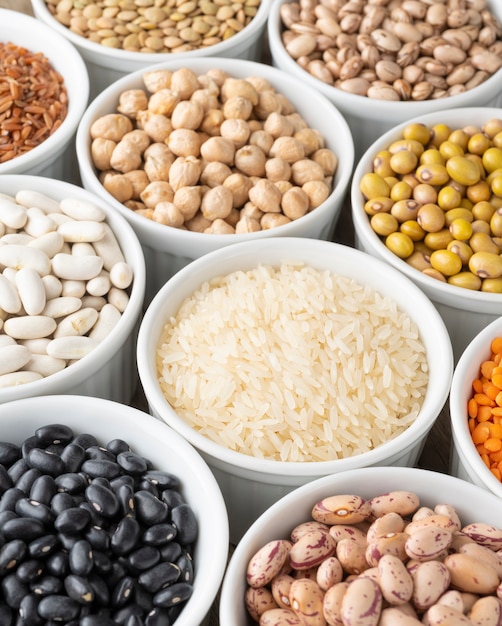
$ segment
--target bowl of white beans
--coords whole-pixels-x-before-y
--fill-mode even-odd
[[[272,0],[268,22],[268,37],[274,65],[300,78],[307,86],[319,90],[331,100],[345,116],[353,133],[357,157],[384,132],[399,122],[434,111],[463,106],[497,106],[501,96],[502,5],[496,0],[476,0],[468,3],[422,1],[398,3],[355,3],[346,11],[344,1],[336,1],[328,6],[317,0],[304,7],[302,3],[289,0]]]
[[[462,107],[422,115],[396,125],[371,144],[357,165],[351,185],[351,206],[357,247],[387,262],[413,280],[435,304],[447,326],[457,361],[470,341],[486,326],[500,316],[502,302],[501,215],[502,199],[497,185],[502,179],[497,178],[502,161],[501,137],[502,119],[499,107]],[[382,174],[387,178],[382,187]]]
[[[259,61],[263,54],[264,40],[269,0],[244,0],[240,3],[197,0],[193,2],[174,3],[162,0],[146,4],[140,0],[132,2],[123,10],[103,0],[97,0],[82,7],[69,7],[68,3],[60,0],[34,0],[32,4],[35,17],[73,44],[85,61],[91,81],[91,98],[95,97],[106,87],[128,73],[161,62],[176,58],[183,62],[200,57],[215,56],[234,59],[240,58]]]
[[[405,623],[412,624],[477,623],[501,614],[502,605],[497,593],[502,575],[500,556],[502,503],[494,494],[455,477],[418,468],[377,467],[370,470],[360,468],[321,478],[300,487],[269,508],[251,527],[237,546],[227,568],[221,592],[220,626],[250,626],[269,623],[308,624],[307,615],[315,614],[323,624],[353,623],[370,624]]]
[[[102,398],[64,394],[16,400],[0,405],[0,452],[3,466],[11,478],[11,487],[2,490],[2,529],[12,561],[0,574],[2,586],[2,622],[7,625],[19,615],[40,622],[106,624],[132,623],[137,620],[184,626],[199,626],[204,624],[219,589],[227,561],[228,548],[228,521],[223,498],[212,473],[200,456],[185,440],[160,421],[135,408]],[[35,550],[37,566],[36,583],[30,576]],[[17,493],[17,513],[6,508]],[[17,594],[20,589],[25,591],[21,599]]]
[[[299,236],[330,239],[342,210],[354,163],[353,143],[347,123],[335,107],[321,93],[313,92],[304,99],[302,83],[278,69],[248,60],[210,57],[184,62],[174,60],[134,72],[111,85],[90,104],[77,130],[76,147],[83,186],[107,201],[132,224],[143,246],[147,267],[147,303],[171,275],[195,258],[232,243],[278,236]]]
[[[318,477],[352,468],[381,465],[414,466],[428,433],[442,409],[448,395],[453,364],[451,345],[444,324],[433,305],[418,287],[392,267],[348,246],[314,239],[280,237],[230,245],[193,261],[169,280],[147,308],[139,329],[137,357],[138,371],[151,413],[180,433],[200,451],[216,475],[228,506],[231,536],[235,541],[268,506],[296,487]]]
[[[145,264],[140,244],[131,226],[100,199],[77,185],[38,176],[4,175],[0,185],[0,312],[0,403],[27,397],[60,394],[83,394],[128,403],[136,386],[135,342],[143,305],[145,286]]]
[[[454,370],[449,403],[452,434],[452,449],[450,461],[450,470],[451,474],[491,491],[500,498],[502,494],[502,479],[500,459],[502,449],[500,416],[502,412],[502,381],[500,377],[502,353],[502,317],[498,317],[479,332],[471,341],[462,354]]]
[[[85,63],[76,49],[61,35],[35,18],[13,10],[0,9],[0,62],[2,69],[2,83],[0,87],[0,176],[8,174],[24,174],[44,176],[74,182],[78,179],[74,140],[78,124],[88,104],[89,92],[89,79]]]

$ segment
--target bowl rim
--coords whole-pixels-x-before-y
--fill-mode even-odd
[[[57,47],[54,57],[50,59],[48,53],[42,52],[56,71],[62,75],[68,92],[68,106],[67,115],[57,130],[40,144],[31,150],[8,161],[0,164],[0,175],[22,173],[47,159],[73,138],[80,120],[87,106],[90,90],[90,83],[87,68],[81,56],[71,43],[44,23],[32,16],[13,10],[0,8],[0,22],[2,26],[13,27],[20,26],[27,31],[28,38],[33,31]],[[70,74],[69,70],[62,72],[59,66],[60,57],[70,61],[72,66],[71,75],[78,75],[79,80],[73,84],[73,91],[78,86],[78,93],[70,93],[67,79]],[[25,44],[15,44],[21,45],[33,52],[40,52],[31,48],[28,40]]]
[[[388,263],[417,283],[428,293],[432,294],[434,298],[443,303],[451,304],[451,300],[471,303],[474,312],[480,304],[484,304],[487,312],[498,313],[502,304],[502,294],[474,291],[439,281],[422,273],[409,265],[389,250],[383,243],[371,227],[363,206],[362,195],[359,189],[359,183],[363,174],[371,171],[370,165],[372,157],[381,149],[400,137],[403,129],[411,123],[422,123],[429,125],[436,123],[441,119],[455,120],[461,116],[471,120],[481,114],[487,120],[493,117],[502,117],[500,108],[494,107],[459,107],[444,111],[435,111],[411,118],[394,126],[385,132],[366,149],[356,165],[352,179],[350,192],[351,204],[351,213],[357,236],[374,250],[378,250],[378,254]]]
[[[128,209],[103,188],[91,163],[90,151],[89,130],[92,123],[99,115],[103,115],[104,102],[110,98],[117,102],[119,95],[133,84],[139,83],[146,72],[162,69],[174,70],[185,66],[199,74],[214,68],[226,70],[231,75],[265,76],[280,91],[280,82],[286,83],[292,88],[302,91],[303,85],[298,79],[283,72],[277,68],[253,61],[215,57],[201,57],[185,62],[178,60],[167,61],[137,70],[119,79],[106,88],[89,104],[77,128],[75,143],[77,156],[84,184],[95,193],[104,194],[108,202],[130,221],[138,231],[144,232],[146,237],[152,237],[151,244],[156,240],[166,235],[175,237],[181,249],[186,243],[201,246],[211,241],[211,247],[229,244],[229,235],[209,234],[180,229],[156,223]],[[333,204],[343,199],[348,189],[354,166],[355,150],[353,138],[348,124],[338,109],[322,93],[314,92],[308,94],[314,106],[321,106],[329,112],[337,126],[342,147],[343,155],[334,146],[330,146],[338,158],[338,165],[334,180],[334,187],[326,200],[312,211],[302,217],[287,224],[274,227],[274,234],[286,236],[300,224],[308,225],[315,221],[320,212],[325,213],[333,212]],[[252,233],[232,234],[232,241],[256,240],[270,237],[270,231],[260,231]]]
[[[254,17],[242,30],[226,40],[222,41],[207,48],[175,53],[155,53],[137,52],[111,48],[102,45],[75,33],[61,23],[52,15],[47,6],[45,0],[31,0],[35,14],[42,20],[61,35],[68,39],[74,46],[97,59],[104,54],[108,61],[112,60],[116,62],[134,62],[144,64],[153,64],[178,54],[181,59],[188,59],[212,55],[222,55],[234,52],[233,48],[245,43],[265,26],[268,14],[267,0],[262,0]]]
[[[223,616],[222,626],[234,626],[235,606],[245,604],[240,598],[236,597],[236,590],[240,587],[245,590],[245,564],[253,555],[260,548],[269,540],[287,538],[286,534],[280,537],[271,537],[267,530],[282,515],[282,524],[286,532],[290,530],[285,512],[294,505],[303,511],[317,500],[335,492],[362,495],[368,497],[380,495],[359,488],[361,484],[382,484],[383,488],[380,493],[404,489],[419,492],[414,485],[417,479],[432,486],[439,482],[446,493],[466,492],[464,500],[467,506],[475,497],[487,504],[487,511],[494,507],[500,507],[500,500],[492,493],[468,482],[449,475],[426,469],[405,467],[396,472],[394,467],[381,466],[372,468],[359,468],[347,470],[319,478],[295,489],[271,505],[252,523],[238,543],[230,558],[224,577],[220,594],[220,615]],[[349,486],[353,481],[358,486],[353,488]],[[292,528],[296,523],[295,518],[290,523]],[[421,498],[427,506],[426,498]],[[480,510],[480,518],[485,509]]]
[[[290,3],[295,0],[271,0],[269,18],[267,24],[267,32],[272,58],[276,64],[285,68],[294,75],[298,75],[311,86],[318,89],[337,104],[343,110],[360,117],[364,117],[364,113],[358,110],[366,101],[371,100],[367,97],[349,93],[321,81],[299,66],[297,62],[286,52],[279,35],[279,30],[281,25],[280,14],[281,5]],[[476,96],[482,94],[487,95],[493,92],[499,93],[500,81],[502,74],[502,67],[484,82],[472,89],[443,99],[416,101],[398,101],[376,100],[369,105],[386,113],[391,121],[394,114],[394,119],[401,119],[403,115],[403,105],[406,106],[405,112],[407,117],[424,114],[430,111],[451,108],[466,105],[473,101],[473,91]],[[491,0],[487,1],[492,4]]]
[[[177,430],[200,451],[214,460],[216,465],[221,463],[231,465],[239,472],[252,471],[255,478],[262,475],[262,481],[267,482],[274,477],[292,476],[313,477],[347,469],[359,464],[362,457],[366,466],[382,464],[388,457],[399,452],[428,432],[447,400],[453,368],[453,351],[445,325],[436,308],[423,292],[409,279],[387,264],[360,251],[334,242],[294,237],[280,237],[232,244],[207,254],[189,263],[168,280],[154,297],[143,316],[138,335],[137,348],[138,373],[150,408]],[[252,251],[258,260],[267,249],[282,251],[290,257],[293,251],[299,248],[310,250],[312,248],[326,248],[326,254],[338,252],[353,260],[353,264],[364,263],[371,259],[371,271],[387,273],[395,285],[410,291],[414,304],[421,309],[421,319],[426,318],[440,330],[435,338],[437,349],[435,354],[444,362],[440,370],[446,381],[443,389],[434,389],[438,379],[431,376],[422,408],[430,412],[426,419],[416,420],[400,434],[367,452],[346,458],[315,462],[289,462],[261,459],[232,450],[211,440],[192,428],[171,409],[160,388],[156,375],[155,350],[151,347],[157,345],[161,330],[157,333],[157,327],[165,317],[163,309],[171,293],[184,284],[186,278],[220,262],[229,260],[240,261],[240,255]],[[212,276],[218,275],[218,271],[213,271]],[[305,251],[300,258],[307,256]]]
[[[191,626],[201,623],[215,599],[226,568],[229,546],[229,526],[227,510],[220,488],[210,468],[194,447],[166,424],[137,408],[110,400],[89,396],[58,394],[24,398],[0,405],[0,425],[3,420],[8,420],[12,412],[26,414],[34,414],[41,423],[55,423],[51,409],[61,407],[67,411],[73,404],[89,407],[89,410],[102,411],[117,422],[117,436],[120,436],[119,412],[121,424],[127,422],[152,438],[169,437],[169,446],[186,455],[190,469],[194,475],[198,473],[201,486],[205,493],[211,492],[211,498],[214,503],[209,513],[218,528],[218,533],[213,533],[207,537],[206,545],[211,548],[211,562],[206,564],[211,567],[211,576],[205,576],[199,570],[194,581],[193,605],[188,605],[190,614],[182,613],[178,619],[179,626]],[[73,417],[72,412],[68,411],[70,424],[79,418]],[[84,423],[81,432],[86,432]],[[180,477],[183,490],[183,476]],[[134,446],[132,439],[127,442]],[[200,528],[205,526],[200,522]]]
[[[469,343],[459,358],[453,374],[449,402],[453,444],[460,459],[484,486],[499,497],[502,497],[502,484],[489,470],[478,453],[472,440],[468,426],[467,401],[470,396],[470,390],[467,386],[467,381],[473,380],[477,375],[482,361],[489,357],[491,340],[498,336],[502,336],[502,312],[501,316],[484,327]],[[484,358],[481,353],[485,354]]]
[[[76,196],[96,204],[106,212],[106,222],[113,229],[125,257],[133,269],[134,276],[128,304],[112,332],[86,356],[66,368],[47,377],[15,387],[0,388],[0,403],[3,402],[2,395],[11,396],[15,392],[21,396],[25,394],[33,394],[46,395],[59,389],[63,386],[67,387],[78,384],[82,381],[82,374],[87,378],[97,367],[101,367],[113,357],[124,342],[124,338],[130,334],[138,323],[141,315],[146,286],[146,265],[141,245],[136,234],[128,222],[93,193],[75,184],[34,175],[12,174],[2,176],[2,192],[8,188],[15,187],[39,191],[49,183],[52,192],[42,191],[52,198]],[[117,227],[121,230],[115,233]]]

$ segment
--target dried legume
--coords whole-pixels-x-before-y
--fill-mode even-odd
[[[490,11],[486,1],[462,2],[455,0],[444,0],[435,3],[424,0],[404,0],[397,2],[386,0],[370,3],[351,0],[332,0],[328,3],[318,0],[283,2],[280,8],[281,36],[286,52],[304,69],[321,81],[352,94],[383,100],[396,101],[437,99],[455,95],[476,87],[501,68],[502,30],[496,18]]]
[[[272,228],[300,218],[323,203],[331,193],[338,163],[335,153],[325,145],[324,137],[298,114],[291,102],[260,77],[236,78],[223,71],[214,69],[201,76],[186,67],[175,70],[152,70],[143,75],[144,89],[128,89],[120,95],[117,109],[95,120],[90,127],[91,156],[104,188],[117,200],[140,215],[167,226],[211,234],[239,234]]]
[[[40,52],[34,52],[11,43],[0,42],[0,164],[28,152],[42,143],[58,129],[66,117],[68,104],[67,93],[63,78],[54,68],[49,60]]]
[[[72,429],[62,424],[49,424],[40,427],[22,443],[0,442],[0,467],[2,471],[0,574],[2,625],[21,622],[26,624],[57,623],[90,625],[152,623],[173,624],[192,594],[194,574],[192,551],[198,535],[198,522],[192,509],[183,498],[181,479],[176,475],[155,469],[148,459],[135,453],[126,441],[117,438],[103,445],[90,433],[75,435]]]
[[[260,6],[260,0],[243,0],[237,3],[227,0],[158,0],[154,3],[135,0],[126,3],[110,2],[106,0],[97,0],[82,3],[65,0],[46,0],[47,7],[53,16],[62,24],[78,35],[106,47],[144,53],[177,53],[206,48],[227,40],[242,31],[254,18]]]
[[[495,337],[490,344],[490,356],[480,364],[479,375],[472,383],[472,393],[467,405],[469,430],[474,444],[483,461],[498,481],[502,481],[502,337]]]
[[[38,380],[62,370],[92,351],[115,328],[128,304],[133,278],[133,269],[126,261],[115,235],[106,220],[106,214],[96,205],[73,198],[65,198],[60,201],[30,190],[20,190],[14,197],[0,194],[0,388]]]
[[[390,492],[367,499],[354,495],[330,495],[313,504],[311,518],[293,528],[289,536],[267,542],[249,560],[246,572],[246,590],[244,600],[249,617],[261,625],[292,624],[334,626],[357,624],[364,626],[399,624],[439,626],[446,623],[469,624],[502,617],[500,586],[502,574],[502,530],[483,523],[463,524],[454,508],[446,504],[423,506],[415,493],[403,490]]]
[[[502,190],[498,187],[502,181],[502,119],[490,119],[480,127],[469,125],[462,128],[452,128],[446,124],[439,123],[429,127],[420,123],[410,123],[404,129],[400,137],[373,156],[372,171],[363,174],[359,183],[366,212],[372,228],[391,251],[411,266],[429,276],[458,287],[490,293],[502,294]]]

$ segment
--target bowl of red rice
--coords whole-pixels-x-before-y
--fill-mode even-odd
[[[432,303],[415,284],[391,266],[345,245],[312,239],[284,237],[233,244],[197,259],[170,278],[147,308],[138,335],[137,359],[139,375],[151,413],[172,427],[198,449],[215,474],[227,504],[232,538],[236,541],[266,508],[292,489],[319,477],[348,469],[380,465],[415,466],[428,433],[447,400],[453,367],[451,342],[443,322]]]

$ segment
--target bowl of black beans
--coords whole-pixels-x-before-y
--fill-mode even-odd
[[[17,400],[0,405],[0,624],[64,624],[68,626],[154,626],[194,626],[204,623],[222,581],[228,554],[228,520],[223,498],[208,466],[191,445],[161,421],[139,410],[108,400],[82,396],[58,395]]]

